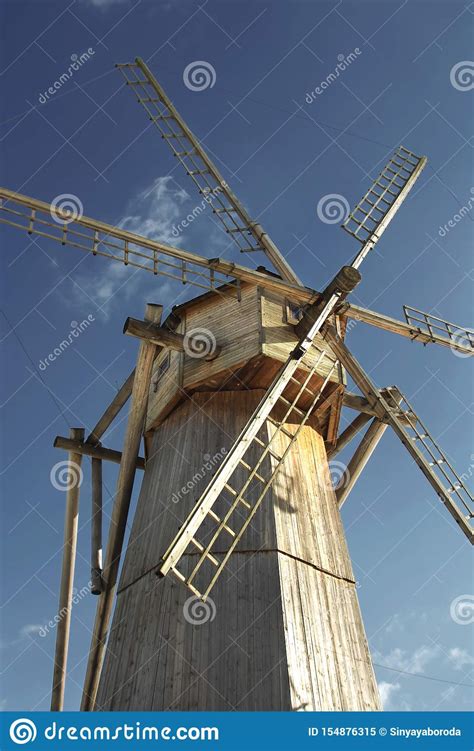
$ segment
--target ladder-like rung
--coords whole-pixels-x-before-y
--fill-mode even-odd
[[[245,227],[227,228],[226,227],[226,231],[228,234],[241,233],[250,232],[249,228],[244,226]]]
[[[457,491],[462,489],[462,486],[459,484],[455,484],[447,489],[447,492],[451,494]]]
[[[159,115],[157,116],[149,116],[149,119],[154,122],[160,120],[172,120],[176,119],[172,116],[170,115]]]
[[[205,547],[198,541],[194,538],[191,538],[190,541],[199,551],[200,553],[204,553],[205,551]],[[205,554],[206,559],[207,557],[215,566],[219,566],[219,561],[210,553]]]
[[[233,537],[237,536],[236,535],[235,531],[230,528],[227,524],[223,523],[221,518],[211,509],[208,512],[208,516],[209,516],[221,526],[221,528],[227,532]]]
[[[281,401],[289,407],[291,407],[291,411],[294,411],[302,417],[305,416],[305,412],[295,405],[289,400],[282,396],[280,396],[278,401]]]
[[[238,492],[231,486],[227,483],[224,486],[225,489],[229,491],[232,495],[237,496],[238,494]]]
[[[213,209],[213,212],[217,214],[221,214],[226,213],[230,214],[231,213],[238,213],[236,209],[232,208],[216,208],[218,209]]]
[[[253,472],[254,468],[242,459],[240,459],[239,462],[242,465],[250,472]],[[253,477],[257,478],[260,481],[264,483],[266,482],[266,479],[256,472],[254,472]]]
[[[133,86],[143,86],[148,84],[149,86],[149,81],[146,79],[139,79],[141,80],[133,81],[126,81],[126,85]]]
[[[277,431],[282,433],[289,438],[293,440],[295,438],[295,434],[283,427],[283,425],[276,420],[270,417],[268,417],[269,422],[273,424],[277,429]]]
[[[156,98],[145,98],[143,99],[137,98],[137,101],[140,103],[160,103],[161,101],[160,99]]]
[[[204,169],[206,170],[191,170],[187,171],[187,174],[191,176],[209,174],[211,174],[209,169]]]
[[[192,151],[173,152],[175,157],[185,157],[198,154],[196,153],[198,152],[194,149],[190,150]]]
[[[431,466],[435,466],[440,465],[445,463],[444,459],[438,459],[438,460],[431,462],[429,462],[430,467]]]
[[[161,138],[166,139],[172,139],[176,138],[180,139],[183,138],[187,138],[186,134],[184,132],[182,133],[162,134]]]

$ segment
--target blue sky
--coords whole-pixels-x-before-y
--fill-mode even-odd
[[[352,300],[400,319],[404,302],[469,327],[472,319],[472,241],[474,212],[452,219],[472,196],[472,86],[454,86],[450,73],[455,65],[472,57],[472,6],[458,2],[194,2],[122,0],[76,0],[72,2],[2,2],[1,116],[2,185],[49,202],[61,193],[75,194],[84,206],[84,214],[176,243],[172,229],[200,201],[124,85],[113,64],[143,56],[252,215],[257,216],[307,285],[321,288],[355,253],[358,245],[335,224],[322,223],[315,210],[320,199],[333,192],[356,204],[398,143],[429,157],[429,165],[377,248],[362,267],[363,279]],[[190,290],[77,252],[6,228],[2,233],[2,459],[2,709],[48,709],[55,631],[39,632],[56,615],[65,495],[50,484],[50,469],[65,456],[51,447],[54,436],[80,425],[90,428],[133,366],[138,345],[120,333],[126,316],[142,317],[145,301],[171,305],[195,294]],[[473,666],[470,627],[451,618],[452,603],[460,597],[473,604],[470,547],[398,440],[388,431],[342,511],[367,632],[386,709],[467,709],[472,702]],[[398,384],[461,473],[474,474],[472,434],[472,376],[470,362],[445,348],[422,345],[358,324],[346,340],[379,386]],[[96,600],[82,595],[74,610],[65,708],[78,708]],[[252,266],[265,262],[264,256],[239,258],[207,215],[202,215],[179,237],[180,245],[210,257],[220,255]],[[78,592],[88,583],[90,468],[85,462],[76,581]],[[183,82],[183,70],[194,61],[204,61],[216,71],[214,86],[192,92]],[[75,325],[90,316],[91,324],[57,360],[41,371],[39,365]],[[40,98],[77,56],[92,48],[88,61],[44,104]],[[308,95],[356,47],[361,52],[343,74],[310,103]],[[106,437],[107,446],[121,448],[124,414]],[[108,514],[117,469],[105,468]],[[444,234],[439,228],[451,220],[453,226]],[[349,460],[350,449],[337,459]]]

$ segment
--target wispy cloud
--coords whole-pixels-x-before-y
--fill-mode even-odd
[[[474,666],[474,657],[470,654],[464,649],[457,647],[453,647],[448,652],[448,660],[451,666],[456,670],[463,670],[470,667]]]
[[[171,291],[170,283],[160,280],[145,271],[115,263],[101,264],[100,274],[79,274],[73,279],[74,289],[73,303],[92,301],[99,306],[105,317],[109,316],[113,307],[138,296],[145,300],[146,294],[160,297],[157,302],[167,305]],[[183,205],[189,198],[188,194],[174,182],[170,175],[158,178],[129,202],[125,215],[118,221],[118,226],[122,229],[170,244],[177,245],[183,241],[183,236],[176,238],[172,233],[173,227],[184,212]]]
[[[395,648],[386,654],[374,653],[374,661],[394,669],[408,672],[419,673],[423,673],[427,665],[435,658],[439,656],[441,650],[438,645],[422,645],[411,653],[400,648]]]

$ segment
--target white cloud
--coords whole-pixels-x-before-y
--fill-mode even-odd
[[[455,670],[462,670],[468,667],[474,666],[474,657],[465,650],[458,647],[454,647],[449,650],[448,655],[448,659],[450,663]]]
[[[440,647],[437,645],[427,646],[429,645],[422,645],[411,654],[405,650],[398,648],[393,648],[386,656],[379,653],[374,656],[374,660],[385,666],[399,670],[417,673],[423,673],[427,664],[440,654]]]
[[[113,5],[122,5],[130,0],[82,0],[83,4],[90,5],[100,8],[105,9]]]
[[[25,637],[34,635],[39,633],[39,632],[44,626],[40,624],[27,624],[21,628],[20,633],[20,637]]]
[[[390,707],[393,697],[400,689],[400,683],[390,683],[384,681],[378,684],[379,691],[383,709],[387,711],[392,708]]]
[[[170,283],[143,270],[116,262],[102,264],[98,274],[79,274],[73,278],[75,302],[87,303],[89,298],[102,307],[105,317],[109,316],[112,304],[119,304],[138,296],[145,299],[146,295],[153,295],[155,301],[166,305],[171,291]],[[185,190],[176,185],[170,175],[158,178],[129,203],[126,213],[118,223],[119,228],[176,246],[183,240],[183,235],[176,237],[172,234],[174,226],[184,215],[183,204],[190,198]]]

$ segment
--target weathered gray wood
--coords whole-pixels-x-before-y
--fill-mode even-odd
[[[83,441],[75,440],[57,435],[53,443],[54,447],[76,452],[76,453],[120,464],[122,457],[122,452],[107,448],[100,445],[93,445]],[[136,463],[136,469],[145,470],[145,458],[138,456]]]
[[[182,352],[190,351],[198,354],[203,343],[198,336],[189,336],[189,342],[186,341],[186,337],[181,334],[171,331],[168,328],[151,324],[134,318],[128,317],[125,322],[123,330],[124,334],[142,339],[150,342],[156,345]],[[215,343],[207,354],[205,348],[203,354],[203,360],[208,361],[214,360],[221,353],[221,347]],[[208,333],[212,336],[211,332]]]
[[[65,515],[63,554],[56,638],[51,704],[51,711],[62,711],[64,703],[65,684],[72,608],[72,603],[74,576],[77,542],[79,506],[79,490],[82,476],[81,469],[82,455],[70,450],[68,457],[67,489]],[[84,437],[84,428],[72,428],[70,431],[71,441],[82,441]]]
[[[170,576],[159,578],[155,575],[161,556],[216,468],[213,458],[224,455],[261,398],[263,391],[197,393],[176,408],[155,431],[118,590],[117,604],[96,707],[103,710],[282,710],[379,709],[378,694],[358,605],[355,582],[338,509],[332,489],[323,439],[312,427],[304,426],[276,482],[230,559],[227,572],[218,581],[210,597],[216,606],[199,604],[195,613],[211,614],[200,626],[189,622],[191,592]],[[232,539],[222,538],[217,557],[223,556]],[[188,551],[183,560],[183,574],[196,555]],[[280,454],[286,439],[281,435],[273,449]],[[245,473],[234,476],[237,487]],[[255,482],[250,495],[259,491]],[[220,514],[224,505],[214,507]],[[264,431],[275,429],[266,424]]]
[[[102,556],[102,460],[97,458],[92,458],[91,465],[92,500],[91,517],[91,594],[98,595],[103,591],[102,572],[103,557]]]
[[[104,655],[108,629],[115,594],[117,578],[131,497],[139,448],[144,426],[152,369],[156,351],[155,345],[142,341],[139,350],[132,391],[130,408],[111,520],[103,573],[104,590],[99,598],[84,686],[81,708],[85,712],[94,709],[96,697]],[[145,319],[156,324],[160,323],[162,310],[162,306],[147,305]]]

